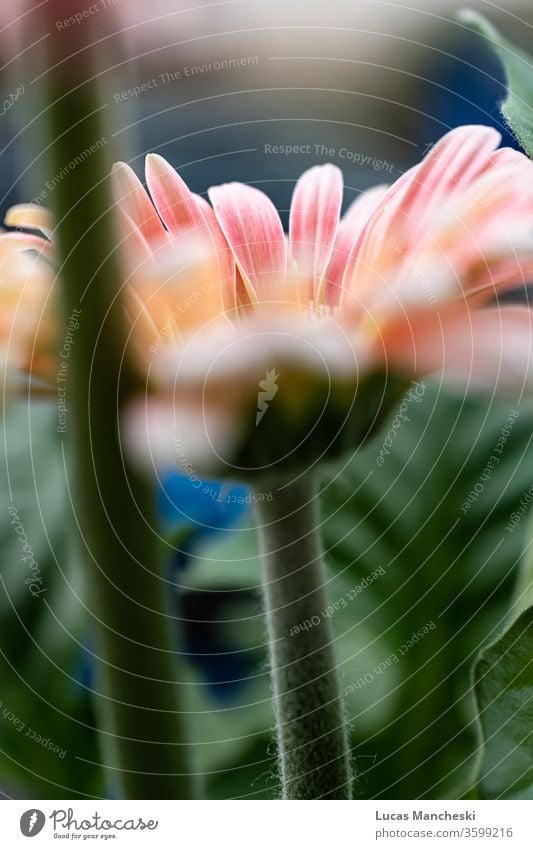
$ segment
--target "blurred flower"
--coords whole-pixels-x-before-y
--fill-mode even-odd
[[[155,204],[170,232],[177,234],[210,224],[218,249],[226,310],[219,312],[214,301],[203,302],[196,283],[183,302],[198,307],[179,324],[184,337],[163,348],[152,363],[152,375],[159,394],[133,409],[125,432],[134,449],[156,465],[174,460],[239,475],[313,463],[369,436],[413,376],[433,372],[466,384],[495,388],[499,382],[519,387],[531,378],[531,313],[526,307],[494,307],[489,301],[533,275],[533,165],[523,154],[507,149],[496,150],[500,135],[489,127],[462,127],[447,134],[420,163],[390,187],[380,186],[362,194],[341,218],[342,176],[334,165],[312,168],[299,179],[292,199],[288,240],[271,200],[254,187],[234,183],[210,189],[209,195],[216,218],[204,202],[194,209],[207,217],[202,225],[182,218],[193,198],[174,171],[159,157],[148,158],[147,181]]]
[[[531,379],[531,313],[526,307],[494,307],[489,301],[533,276],[533,164],[519,152],[498,148],[500,135],[492,128],[473,126],[452,130],[414,167],[389,187],[379,186],[363,193],[340,219],[343,189],[341,172],[333,164],[312,168],[300,177],[292,199],[288,239],[272,201],[257,188],[236,183],[211,188],[208,201],[191,193],[174,169],[160,156],[147,156],[146,177],[151,199],[129,165],[117,164],[113,174],[125,272],[125,300],[133,352],[147,383],[148,395],[129,412],[125,437],[139,455],[158,465],[179,462],[190,475],[202,471],[225,471],[240,476],[250,471],[307,464],[367,439],[413,376],[433,372],[460,381],[493,388],[500,382],[519,386]],[[9,233],[0,236],[0,256],[25,256],[19,287],[32,286],[27,250],[40,253],[30,264],[41,269],[54,251],[48,238]],[[49,233],[50,219],[43,211],[25,206],[9,211],[6,224]],[[35,356],[35,344],[18,365],[49,364],[49,359]],[[32,309],[25,338],[34,342],[30,328],[40,310]]]

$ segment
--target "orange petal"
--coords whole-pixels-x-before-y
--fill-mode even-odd
[[[8,209],[4,220],[5,226],[34,230],[39,230],[48,236],[54,230],[55,224],[55,220],[53,214],[48,210],[36,204],[18,204]]]
[[[415,374],[435,373],[462,386],[475,386],[493,391],[502,387],[521,390],[526,386],[533,387],[533,311],[521,306],[497,307],[471,310],[465,303],[439,311],[427,309],[405,314],[389,322],[383,329],[377,345],[389,368]]]

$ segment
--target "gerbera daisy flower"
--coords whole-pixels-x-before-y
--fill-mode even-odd
[[[273,203],[257,188],[235,182],[211,188],[209,202],[191,192],[176,171],[160,156],[148,155],[146,165],[148,193],[128,164],[115,165],[113,177],[124,268],[124,291],[132,348],[147,390],[128,415],[125,435],[135,451],[157,463],[190,462],[212,471],[237,473],[305,465],[367,439],[413,377],[430,373],[477,386],[519,385],[531,380],[531,314],[527,306],[504,306],[493,303],[505,290],[526,283],[533,273],[533,165],[521,152],[498,148],[500,135],[492,128],[468,125],[447,133],[422,160],[390,186],[379,186],[362,193],[341,217],[343,190],[341,170],[329,164],[309,169],[297,181],[291,205],[288,237]],[[21,302],[17,315],[23,324],[12,365],[50,377],[50,345],[57,319],[48,305],[53,287],[53,223],[46,211],[23,205],[8,212],[6,224],[44,234],[6,233],[0,236],[3,292],[32,291],[31,310]],[[4,320],[2,341],[9,366],[12,337]]]

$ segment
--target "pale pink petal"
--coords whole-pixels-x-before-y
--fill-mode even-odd
[[[163,221],[171,234],[178,237],[188,233],[204,236],[209,230],[206,220],[196,198],[176,171],[163,157],[155,154],[149,154],[146,158],[146,180],[155,205]]]
[[[498,146],[501,136],[495,129],[483,126],[462,126],[447,133],[431,150],[416,169],[401,195],[401,202],[397,207],[397,220],[411,225],[418,224],[417,230],[424,231],[426,223],[443,200],[447,203],[490,167],[493,153]],[[412,234],[412,239],[416,238],[416,234]]]
[[[118,162],[112,168],[112,184],[115,201],[120,211],[124,211],[149,243],[153,240],[160,241],[165,237],[165,231],[161,221],[144,187],[130,166],[122,162]]]
[[[377,205],[353,248],[345,270],[343,289],[354,291],[367,302],[381,281],[390,279],[409,259],[409,252],[432,227],[436,216],[473,181],[490,168],[492,156],[500,138],[495,129],[479,126],[467,126],[452,130],[433,147],[422,162],[403,175],[389,190]]]
[[[313,298],[320,300],[324,282],[324,274],[331,256],[337,230],[342,202],[343,188],[342,172],[335,165],[327,164],[320,166],[316,166],[303,173],[297,182],[291,202],[289,231],[291,257],[296,263],[298,272],[309,275],[313,282]]]
[[[503,387],[520,390],[533,387],[533,311],[521,306],[511,306],[499,308],[470,309],[464,304],[439,311],[428,309],[406,314],[391,321],[382,330],[380,338],[376,345],[376,354],[384,359],[388,368],[412,374],[434,373],[462,386],[492,390]]]
[[[273,204],[265,194],[256,188],[238,183],[212,187],[208,192],[222,230],[231,247],[249,295],[253,300],[264,300],[269,298],[269,287],[273,279],[285,275],[287,262],[285,237],[279,216]]]
[[[234,310],[237,305],[236,294],[236,273],[235,262],[232,251],[227,242],[221,229],[213,209],[205,198],[195,194],[194,196],[206,220],[212,234],[220,268],[221,277],[224,284],[223,288],[224,304],[226,308],[230,311]]]
[[[137,267],[138,263],[146,260],[153,255],[153,251],[147,239],[140,228],[139,229],[124,207],[118,207],[118,228],[121,239],[119,245],[125,268],[131,272]]]
[[[484,292],[487,299],[527,280],[533,256],[533,163],[518,153],[516,157],[493,157],[494,165],[434,214],[430,227],[411,248],[395,272],[393,283],[394,295],[401,302],[422,300],[431,290],[435,300]],[[384,287],[383,293],[376,293],[373,307],[382,306],[387,294]]]
[[[388,190],[388,185],[379,185],[364,192],[352,203],[341,220],[337,233],[331,258],[325,276],[325,290],[324,301],[330,306],[335,306],[339,303],[341,295],[341,286],[347,261],[350,253],[369,217],[379,202]]]

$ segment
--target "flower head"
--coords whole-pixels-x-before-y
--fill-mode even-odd
[[[443,137],[420,162],[390,186],[379,186],[362,193],[341,217],[343,188],[341,171],[333,165],[315,166],[301,176],[294,190],[287,237],[272,201],[254,186],[231,183],[209,189],[209,202],[191,192],[171,166],[159,156],[147,156],[146,175],[149,195],[129,166],[120,163],[113,172],[125,270],[125,300],[135,356],[146,378],[147,395],[129,413],[126,434],[135,451],[159,464],[186,460],[203,468],[240,474],[311,463],[368,437],[412,377],[429,373],[492,388],[501,383],[521,386],[531,381],[531,313],[525,306],[493,306],[497,296],[533,277],[533,164],[519,152],[498,148],[500,135],[491,128],[478,126],[457,128]],[[3,234],[7,255],[18,249],[51,252],[49,241],[36,245],[34,236]],[[34,228],[27,207],[7,221]]]
[[[341,219],[342,175],[333,164],[311,168],[297,182],[291,205],[288,238],[284,233],[278,213],[266,195],[254,187],[233,183],[210,189],[212,209],[201,203],[219,259],[224,309],[199,310],[183,338],[166,346],[152,362],[152,377],[159,392],[146,404],[141,400],[130,416],[128,432],[132,445],[156,463],[171,461],[177,439],[188,446],[189,460],[242,474],[309,463],[367,439],[413,376],[430,373],[493,389],[498,383],[520,385],[531,379],[531,312],[525,307],[491,305],[504,290],[527,282],[533,272],[533,165],[522,153],[498,148],[499,134],[486,127],[464,127],[448,133],[421,162],[389,186],[379,186],[361,194]],[[147,167],[149,189],[163,219],[174,236],[184,232],[176,211],[192,199],[173,170],[162,159],[151,157]],[[199,228],[189,219],[188,230]]]

